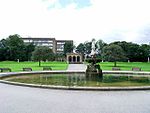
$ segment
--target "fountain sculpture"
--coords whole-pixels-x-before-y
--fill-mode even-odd
[[[86,61],[91,64],[87,65],[86,74],[87,79],[88,77],[93,78],[98,78],[96,77],[101,78],[102,78],[102,71],[99,64],[95,64],[98,62],[100,62],[100,59],[97,59],[96,56],[96,45],[95,47],[96,43],[95,45],[95,39],[93,39],[92,42],[92,46],[91,50],[92,48],[90,56],[92,58],[88,58]]]

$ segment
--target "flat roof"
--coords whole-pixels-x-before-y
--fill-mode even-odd
[[[33,37],[28,37],[27,38],[23,38],[21,39],[26,39],[37,40],[35,39],[40,40],[55,40],[55,38],[45,38]]]
[[[73,42],[73,40],[56,40],[56,42],[60,42],[71,41]]]
[[[56,42],[64,42],[68,41],[73,42],[73,40],[57,40],[54,38],[46,38],[34,37],[25,37],[21,39],[34,40],[56,40]]]

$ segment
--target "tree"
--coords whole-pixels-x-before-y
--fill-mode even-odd
[[[7,59],[8,53],[7,55],[8,51],[7,53],[6,40],[4,39],[3,38],[0,42],[0,61],[3,61]]]
[[[96,44],[97,52],[97,56],[101,58],[102,55],[101,55],[103,47],[107,45],[104,41],[103,43],[103,39],[102,41],[101,39],[97,41]]]
[[[85,45],[82,43],[80,43],[76,48],[76,52],[81,54],[84,55],[85,53]]]
[[[65,56],[63,53],[56,53],[55,56],[55,60],[58,61],[64,61],[66,57]]]
[[[6,39],[2,39],[0,42],[0,61],[8,60],[17,61],[19,59],[20,61],[24,61],[31,60],[32,52],[34,51],[35,45],[34,47],[33,43],[27,44],[24,43],[22,39],[19,35],[15,34],[16,35],[11,35]]]
[[[30,44],[26,44],[25,51],[26,51],[26,55],[25,59],[26,61],[30,61],[32,56],[32,53],[35,49],[35,45],[32,43],[28,43]]]
[[[65,42],[64,47],[64,55],[66,55],[66,53],[72,53],[74,48],[74,46],[72,42]]]
[[[148,61],[148,57],[150,57],[150,45],[144,44],[142,44],[139,49],[139,53],[140,51],[139,55],[140,53],[139,58],[141,61],[141,62],[145,62]]]
[[[54,59],[54,55],[52,49],[49,48],[45,46],[38,46],[40,47],[36,47],[32,54],[32,59],[36,61],[39,61],[39,66],[41,66],[41,61],[51,60]]]
[[[85,49],[85,54],[89,55],[91,53],[92,43],[93,42],[86,42],[84,43]]]
[[[133,62],[136,62],[141,60],[140,57],[141,53],[140,50],[141,52],[140,47],[138,44],[131,43],[129,44],[128,45],[128,49],[126,53],[129,60]]]
[[[139,45],[131,42],[127,42],[125,41],[119,42],[120,41],[116,42],[114,42],[110,44],[115,44],[121,46],[124,51],[126,56],[128,59],[129,60],[133,62],[138,62],[136,61],[142,62],[146,62],[149,56],[150,48],[150,46],[146,44]]]
[[[116,63],[118,61],[122,61],[126,59],[126,57],[125,57],[123,49],[119,46],[114,44],[110,44],[110,45],[105,46],[102,51],[102,56],[105,61],[109,61],[114,62],[114,66],[116,67],[117,66]]]
[[[18,59],[22,61],[25,59],[25,46],[23,41],[19,35],[17,34],[13,35],[11,35],[7,38],[5,43],[6,45],[7,51],[9,55],[8,59],[6,60],[11,60],[16,61]]]

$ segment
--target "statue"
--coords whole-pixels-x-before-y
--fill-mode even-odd
[[[94,78],[94,79],[98,77],[100,77],[101,79],[102,75],[102,70],[100,69],[100,65],[99,64],[95,64],[100,61],[100,60],[96,58],[96,46],[95,39],[92,39],[91,53],[90,54],[91,58],[86,61],[90,63],[91,64],[87,65],[86,74],[87,78],[90,77],[90,78]]]
[[[92,46],[91,50],[92,48],[91,53],[90,55],[93,56],[96,54],[96,50],[95,43],[95,39],[92,39]]]
[[[101,48],[99,42],[100,44],[100,40],[99,40],[96,45],[97,45],[96,53],[97,52],[99,55],[101,52]]]

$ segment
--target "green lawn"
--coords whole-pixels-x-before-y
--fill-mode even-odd
[[[22,68],[27,67],[29,67],[33,69],[33,71],[43,70],[43,67],[45,66],[49,66],[53,69],[51,70],[66,70],[68,66],[69,65],[65,62],[43,62],[41,63],[41,67],[38,66],[38,62],[21,62],[17,63],[19,62],[7,61],[2,61],[4,62],[0,62],[0,68],[11,68],[13,72],[23,71],[22,70]],[[150,63],[136,62],[129,62],[131,63],[123,62],[117,62],[117,67],[120,67],[122,71],[123,70],[128,70],[128,71],[132,69],[132,67],[139,67],[143,70],[141,71],[150,71]],[[104,70],[112,70],[112,68],[114,65],[114,63],[112,62],[102,62],[100,63],[99,63],[103,71]]]
[[[142,69],[142,71],[150,71],[150,63],[142,62],[129,62],[131,63],[125,62],[117,62],[117,67],[120,67],[122,71],[123,70],[126,70],[131,71],[132,67],[138,67]],[[114,65],[114,63],[112,62],[102,62],[98,64],[102,65],[101,66],[102,70],[112,70],[112,68]]]
[[[38,62],[21,62],[17,63],[19,62],[7,61],[2,61],[4,62],[0,62],[0,68],[9,68],[14,72],[22,71],[22,68],[26,68],[29,67],[33,69],[33,71],[43,70],[43,67],[45,66],[49,66],[53,69],[51,70],[66,70],[68,66],[69,65],[65,62],[43,62],[41,63],[41,67],[37,66],[39,65]]]

